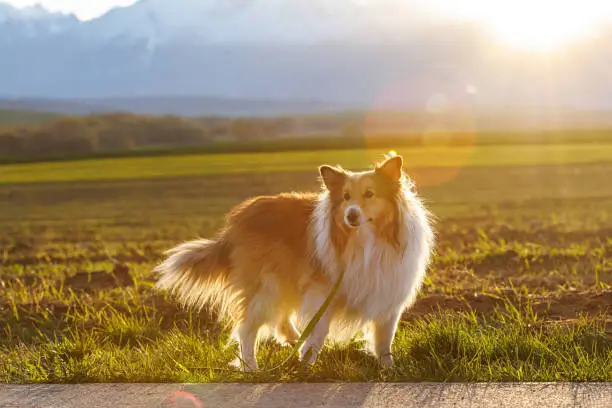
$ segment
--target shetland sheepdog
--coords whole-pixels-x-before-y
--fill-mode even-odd
[[[240,346],[240,359],[245,370],[257,370],[256,347],[265,326],[280,343],[293,343],[328,297],[342,269],[344,277],[333,300],[300,349],[301,358],[312,364],[327,340],[340,342],[349,340],[358,332],[368,333],[368,344],[383,366],[390,367],[393,363],[391,347],[402,312],[413,303],[427,269],[434,240],[429,214],[413,189],[412,183],[404,174],[402,156],[391,154],[368,171],[354,172],[327,165],[320,166],[321,193],[290,193],[252,198],[235,207],[228,215],[225,227],[212,239],[201,239],[184,243],[168,251],[168,256],[156,269],[160,276],[157,287],[174,293],[185,305],[200,308],[206,304],[215,306],[232,327]]]

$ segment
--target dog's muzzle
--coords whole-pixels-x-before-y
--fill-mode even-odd
[[[358,207],[352,206],[348,208],[347,209],[345,213],[345,222],[349,227],[356,228],[360,226],[361,224],[361,212]]]

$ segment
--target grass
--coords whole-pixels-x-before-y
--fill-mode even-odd
[[[0,383],[129,381],[133,382],[291,381],[612,381],[612,321],[609,314],[612,303],[612,184],[607,181],[612,171],[612,155],[606,144],[592,145],[585,145],[436,147],[402,150],[419,190],[437,217],[438,251],[416,305],[405,313],[394,345],[397,367],[383,373],[358,341],[344,348],[328,347],[311,370],[294,360],[279,370],[247,375],[230,369],[227,364],[235,358],[236,346],[225,347],[228,335],[214,320],[210,310],[198,313],[180,308],[172,298],[152,290],[154,265],[162,258],[163,251],[181,240],[210,235],[223,224],[224,212],[248,196],[284,191],[317,189],[316,166],[323,162],[340,163],[350,168],[364,167],[384,151],[334,151],[139,158],[2,166],[0,192]],[[285,359],[290,350],[265,342],[258,356],[260,364],[269,370]]]
[[[353,150],[305,151],[278,153],[207,154],[155,157],[95,159],[76,161],[0,165],[0,183],[22,183],[134,179],[165,177],[179,177],[197,175],[220,175],[232,173],[239,174],[246,172],[266,173],[310,170],[322,163],[341,164],[348,168],[362,168],[370,165],[373,160],[379,160],[386,151],[379,149],[372,150],[359,149]],[[402,151],[409,168],[437,167],[458,168],[475,166],[550,165],[605,162],[612,157],[612,144],[573,143],[573,144],[544,145],[440,146],[407,148]]]

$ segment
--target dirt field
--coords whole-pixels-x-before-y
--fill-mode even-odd
[[[317,190],[316,167],[323,162],[346,164],[349,168],[363,167],[381,152],[344,152],[337,157],[327,152],[186,157],[0,166],[0,277],[0,382],[167,381],[257,381],[398,380],[533,381],[581,380],[612,381],[612,184],[609,180],[612,170],[612,145],[583,145],[571,148],[554,146],[497,147],[456,153],[424,149],[405,152],[408,170],[437,219],[437,255],[416,305],[406,313],[394,346],[398,366],[390,372],[380,372],[374,359],[362,353],[358,342],[345,349],[328,349],[310,371],[295,362],[276,371],[247,375],[230,370],[226,364],[234,359],[235,347],[223,347],[228,335],[212,320],[210,311],[195,313],[181,309],[171,298],[151,290],[155,278],[150,271],[165,250],[183,240],[212,234],[223,222],[225,211],[248,196],[292,190]],[[263,367],[275,367],[289,351],[267,343],[258,356]]]

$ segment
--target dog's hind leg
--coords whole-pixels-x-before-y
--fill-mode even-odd
[[[254,371],[258,369],[257,359],[256,361],[257,344],[260,330],[262,326],[267,325],[276,320],[274,317],[277,309],[277,294],[275,289],[274,280],[266,280],[267,286],[260,286],[255,293],[251,292],[245,302],[248,305],[245,310],[243,317],[238,325],[236,333],[239,340],[242,362],[246,371]]]
[[[256,315],[255,318],[248,318],[242,321],[237,328],[236,333],[239,341],[240,349],[240,357],[245,371],[256,371],[258,368],[256,357],[258,335],[263,323],[263,319]]]
[[[263,303],[261,293],[251,298],[240,322],[235,333],[238,338],[240,346],[240,356],[243,367],[245,371],[256,371],[258,367],[256,356],[259,331],[266,322],[267,318],[265,311],[265,301]]]

